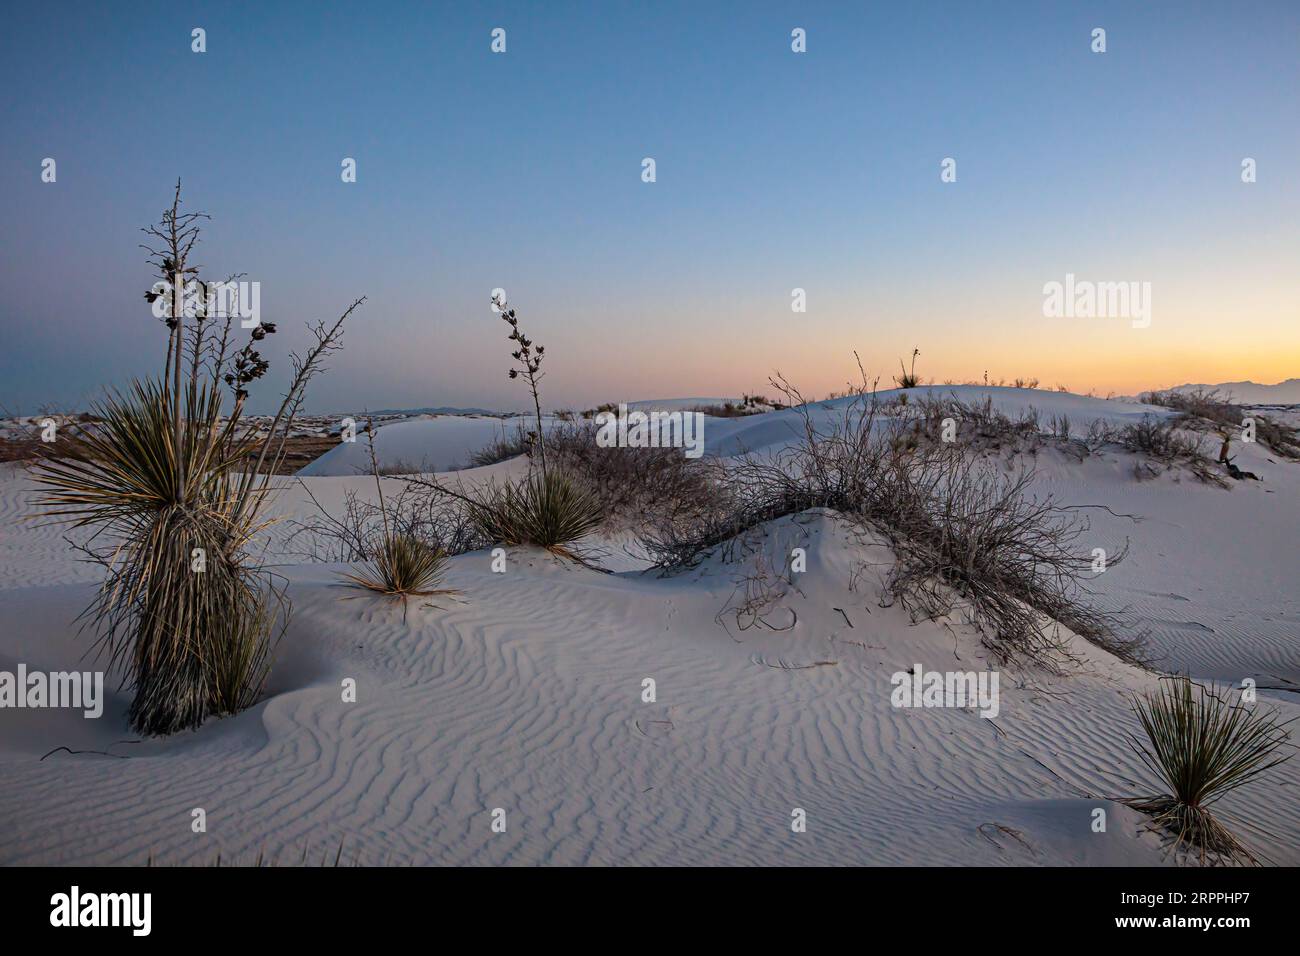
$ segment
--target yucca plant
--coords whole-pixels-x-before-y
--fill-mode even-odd
[[[97,422],[77,430],[66,455],[49,449],[33,468],[44,515],[94,532],[84,550],[106,569],[105,580],[81,618],[98,632],[100,648],[123,672],[135,692],[128,718],[141,734],[165,734],[199,726],[208,716],[234,713],[253,704],[266,682],[276,621],[287,623],[288,605],[282,590],[250,554],[251,541],[269,524],[263,509],[272,489],[269,476],[283,459],[285,444],[307,383],[338,343],[344,321],[365,299],[359,299],[330,327],[315,325],[316,346],[304,357],[293,356],[295,374],[265,438],[242,420],[248,386],[269,367],[253,346],[276,328],[270,323],[256,324],[245,347],[230,354],[231,315],[218,327],[209,313],[212,292],[187,262],[198,239],[200,213],[180,213],[180,185],[159,226],[145,229],[163,248],[147,248],[166,292],[156,286],[145,297],[153,302],[163,298],[169,339],[163,380],[135,381],[123,392],[113,392],[95,409]],[[234,391],[233,408],[224,414],[221,383]],[[192,308],[185,303],[187,294],[198,299]]]
[[[603,520],[603,510],[598,498],[561,471],[535,471],[518,483],[490,488],[480,494],[469,504],[470,516],[481,533],[490,540],[510,545],[534,545],[568,557],[580,558],[571,545],[597,529]]]
[[[362,571],[344,573],[343,577],[359,587],[392,597],[404,599],[409,596],[427,596],[449,592],[435,587],[444,574],[447,557],[442,549],[407,534],[390,534],[382,539]]]
[[[167,388],[155,381],[135,382],[124,393],[114,393],[96,406],[97,428],[80,432],[64,457],[42,459],[34,477],[46,489],[41,500],[46,514],[98,532],[112,545],[110,554],[99,553],[109,573],[83,617],[94,624],[111,666],[121,666],[131,678],[135,692],[128,716],[140,733],[161,734],[199,725],[208,714],[233,713],[255,700],[267,676],[272,595],[263,588],[245,550],[250,539],[266,525],[258,518],[257,495],[241,508],[238,501],[252,477],[239,469],[258,445],[233,419],[222,422],[220,392],[208,383],[188,383],[184,390],[182,444],[175,446],[173,408]]]
[[[455,593],[448,589],[438,589],[434,586],[441,581],[448,556],[442,548],[428,543],[411,534],[398,532],[390,526],[374,444],[374,427],[371,421],[367,429],[371,467],[377,490],[383,535],[361,572],[345,572],[342,576],[352,585],[403,601],[404,609],[408,597]]]
[[[900,363],[901,376],[895,377],[896,384],[903,389],[910,389],[918,386],[919,380],[915,373],[915,362],[918,355],[919,357],[919,348],[914,348],[912,355],[911,369],[904,367],[901,358]]]
[[[534,403],[537,427],[536,434],[524,436],[530,441],[535,440],[540,459],[541,471],[546,472],[546,450],[540,404],[539,384],[545,374],[541,370],[545,355],[545,346],[536,343],[519,328],[516,310],[507,303],[503,293],[496,293],[492,299],[493,305],[510,328],[508,338],[519,346],[510,354],[518,364],[508,369],[508,377],[513,380],[522,376],[529,386]]]
[[[1227,700],[1184,676],[1163,679],[1159,690],[1134,700],[1134,709],[1146,735],[1145,742],[1130,734],[1130,744],[1168,792],[1158,795],[1129,799],[1128,804],[1153,816],[1154,825],[1172,835],[1174,852],[1186,845],[1204,862],[1211,856],[1222,860],[1258,863],[1254,855],[1208,809],[1214,802],[1292,756],[1278,753],[1288,742],[1287,722]]]

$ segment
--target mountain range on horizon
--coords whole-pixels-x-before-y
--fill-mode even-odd
[[[1234,400],[1248,404],[1300,404],[1300,378],[1290,378],[1274,384],[1263,384],[1250,381],[1225,382],[1216,384],[1200,384],[1188,383],[1170,388],[1162,391],[1193,391],[1198,389],[1215,390],[1231,396]]]
[[[476,407],[437,406],[436,407],[402,408],[389,408],[370,411],[369,414],[376,415],[394,415],[398,414],[415,415],[501,415],[497,411]]]

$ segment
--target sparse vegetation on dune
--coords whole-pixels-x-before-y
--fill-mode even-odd
[[[720,405],[716,404],[710,405],[697,405],[688,407],[683,411],[690,412],[698,412],[711,417],[724,418],[730,418],[743,417],[759,413],[761,409],[746,408],[738,404],[726,402]]]
[[[602,412],[616,412],[618,408],[618,403],[611,402],[607,402],[593,408],[587,409],[581,412],[580,415],[583,419],[592,419],[598,414]]]
[[[689,412],[698,412],[712,417],[725,418],[734,418],[760,414],[764,412],[784,408],[784,404],[770,402],[764,395],[744,395],[740,402],[725,401],[721,404],[712,404],[692,406],[683,410]]]
[[[469,461],[470,467],[480,467],[494,464],[531,452],[535,440],[521,422],[516,422],[513,432],[507,432],[504,422],[499,435],[490,443],[472,454]]]
[[[530,456],[530,477],[523,482],[457,491],[420,477],[405,482],[389,513],[348,493],[342,516],[300,523],[292,539],[310,559],[368,561],[384,550],[390,518],[393,534],[424,543],[432,552],[453,555],[499,543],[529,543],[567,553],[566,537],[587,535],[600,528],[641,530],[664,568],[696,560],[702,547],[717,544],[762,521],[785,514],[797,504],[842,500],[844,496],[789,487],[773,497],[771,484],[756,495],[744,486],[757,473],[725,466],[717,459],[687,459],[679,449],[600,447],[587,417],[617,407],[611,404],[568,419],[545,435],[546,450],[558,477],[540,482],[531,477],[542,432],[519,423],[473,458],[476,465],[522,455]],[[882,433],[893,461],[888,469],[883,444],[871,468],[890,479],[879,486],[925,503],[890,513],[915,515],[942,507],[947,522],[983,498],[1010,515],[1024,499],[1033,472],[1000,477],[957,456],[935,455],[943,446],[971,457],[1001,452],[1010,463],[1017,455],[1051,447],[1081,460],[1110,446],[1135,454],[1134,475],[1145,479],[1171,468],[1187,469],[1202,482],[1226,485],[1223,475],[1204,452],[1202,438],[1182,427],[1183,419],[1148,419],[1118,427],[1094,420],[1081,430],[1064,415],[1043,416],[1032,406],[1012,416],[994,407],[991,396],[974,402],[932,391],[904,403],[896,399],[878,402],[864,375],[862,384],[844,390],[856,407],[866,401],[888,426]],[[920,580],[952,578],[941,558],[914,544],[918,528],[898,521],[895,542],[914,571],[898,574],[898,588],[919,602]],[[1077,606],[1039,598],[1055,619],[1104,644],[1118,642],[1122,656],[1140,658],[1139,649],[1114,636],[1113,620],[1094,620]],[[746,395],[744,404],[752,408],[788,408],[784,401]],[[413,475],[425,469],[399,464],[376,473]],[[952,489],[952,500],[938,501],[933,494],[938,486]],[[1035,521],[1067,512],[1065,508],[1038,512]],[[960,537],[946,536],[945,547],[959,550]],[[796,392],[783,398],[806,405]]]
[[[394,535],[410,536],[452,556],[499,543],[531,543],[550,548],[558,547],[557,539],[576,532],[569,519],[554,513],[562,499],[581,499],[586,517],[595,517],[595,524],[583,519],[583,535],[603,527],[608,530],[639,528],[666,521],[676,524],[698,520],[711,509],[726,471],[715,458],[688,459],[679,448],[634,448],[598,445],[594,428],[580,420],[552,429],[546,437],[550,469],[565,480],[571,489],[561,495],[555,482],[548,488],[533,488],[522,482],[503,485],[491,483],[475,491],[417,474],[419,469],[400,469],[400,491],[380,496],[383,506],[365,500],[353,491],[345,492],[344,506],[336,518],[317,502],[317,516],[297,522],[287,545],[297,554],[314,561],[367,561],[381,547],[389,525]],[[527,506],[535,501],[553,513],[530,515]],[[315,501],[308,486],[302,488]]]
[[[350,489],[345,492],[343,506],[335,516],[314,496],[308,483],[300,482],[301,487],[315,507],[315,514],[292,522],[293,530],[287,537],[285,549],[308,562],[368,562],[382,547],[387,535],[414,538],[430,548],[452,556],[480,549],[491,544],[470,520],[466,504],[457,498],[419,486],[404,476],[384,499],[383,507]]]
[[[944,395],[931,393],[914,398],[905,405],[887,405],[888,412],[899,419],[894,441],[913,445],[920,442],[943,442],[948,421],[952,423],[952,440],[981,450],[1022,449],[1026,443],[1032,443],[1043,431],[1037,411],[1031,407],[1014,419],[994,407],[991,396],[980,402],[964,402],[954,394]]]
[[[376,473],[382,476],[400,476],[425,473],[432,470],[426,463],[418,464],[399,458],[386,461],[384,464],[376,466]]]
[[[1094,419],[1081,431],[1074,430],[1068,416],[1054,415],[1045,420],[1033,406],[1012,417],[994,407],[991,396],[981,401],[963,401],[954,394],[930,394],[883,406],[902,424],[896,439],[911,447],[942,442],[959,443],[979,453],[1036,454],[1040,448],[1052,447],[1081,460],[1108,447],[1122,449],[1138,457],[1133,466],[1134,477],[1147,480],[1171,469],[1187,470],[1200,482],[1227,487],[1224,471],[1207,455],[1202,435],[1187,428],[1184,420],[1147,418],[1120,426]]]
[[[882,408],[866,385],[830,426],[817,426],[797,389],[782,380],[773,382],[803,411],[801,441],[775,455],[749,456],[729,468],[725,491],[715,498],[712,512],[686,527],[665,525],[646,535],[643,544],[665,574],[692,566],[718,547],[772,519],[816,508],[831,509],[882,534],[892,544],[897,560],[886,589],[920,618],[960,611],[979,629],[987,646],[1002,660],[1020,659],[1054,668],[1069,654],[1061,625],[1126,660],[1137,662],[1142,658],[1142,639],[1120,635],[1116,617],[1089,607],[1086,582],[1094,559],[1078,545],[1089,525],[1071,508],[1029,495],[1032,470],[1008,476],[956,444],[911,442],[905,420],[876,424]],[[1112,566],[1124,559],[1127,545],[1118,546],[1107,561]]]
[[[1140,479],[1153,477],[1172,467],[1185,467],[1201,482],[1225,487],[1227,483],[1221,473],[1215,469],[1214,462],[1206,454],[1200,437],[1181,428],[1178,422],[1146,418],[1139,422],[1131,423],[1117,429],[1103,428],[1098,433],[1098,437],[1105,442],[1118,445],[1140,457],[1134,464],[1134,476]]]
[[[725,479],[725,470],[715,458],[687,458],[679,447],[637,448],[598,445],[593,429],[579,423],[553,430],[547,437],[549,451],[562,470],[597,500],[605,526],[643,526],[652,521],[681,522],[695,520],[709,509],[718,483]]]
[[[1180,413],[1177,420],[1181,426],[1189,430],[1212,433],[1227,441],[1234,437],[1240,438],[1245,432],[1248,422],[1253,426],[1254,438],[1275,453],[1290,459],[1300,459],[1300,429],[1278,421],[1266,415],[1233,402],[1216,390],[1196,389],[1191,391],[1149,392],[1140,397],[1142,402],[1172,409]]]

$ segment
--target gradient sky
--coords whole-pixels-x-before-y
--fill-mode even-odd
[[[0,290],[0,407],[30,414],[46,403],[80,409],[105,386],[158,370],[166,340],[141,295],[153,280],[138,244],[182,176],[188,207],[212,214],[197,260],[214,279],[236,271],[262,283],[262,317],[280,324],[253,407],[265,411],[287,379],[286,349],[307,342],[304,321],[335,316],[357,295],[370,297],[307,403],[318,412],[430,405],[520,407],[522,386],[506,379],[509,345],[488,296],[501,285],[549,357],[543,400],[551,408],[613,400],[761,391],[774,368],[819,396],[855,375],[854,348],[870,373],[889,376],[916,345],[922,378],[1030,377],[1104,394],[1186,382],[1300,377],[1300,4],[1294,2],[912,3],[309,3],[9,4],[0,33]],[[1150,281],[1154,305],[1150,329],[1119,319],[1045,319],[1042,286],[1069,273],[1099,281]],[[507,29],[508,53],[490,53],[490,30]],[[791,28],[807,29],[808,53],[790,52]],[[40,182],[42,158],[57,159],[58,183]],[[342,157],[357,159],[358,182],[340,182]],[[957,159],[958,182],[940,183],[940,161]],[[1258,183],[1240,182],[1242,158],[1258,161]],[[807,289],[808,313],[791,313],[792,288]],[[191,53],[190,30],[206,28],[208,52]],[[1090,52],[1092,28],[1107,29],[1107,53]],[[656,158],[658,182],[640,181],[644,156]]]

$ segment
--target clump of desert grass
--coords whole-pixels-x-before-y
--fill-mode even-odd
[[[1165,792],[1125,801],[1153,818],[1153,825],[1169,836],[1174,852],[1184,847],[1196,855],[1203,864],[1209,861],[1259,863],[1253,853],[1210,811],[1214,803],[1292,756],[1280,753],[1289,740],[1288,722],[1230,701],[1185,677],[1164,678],[1159,690],[1134,700],[1134,708],[1145,734],[1145,741],[1130,734],[1130,744],[1158,779]]]
[[[1162,470],[1180,467],[1187,469],[1199,482],[1227,487],[1227,482],[1206,453],[1201,438],[1194,433],[1186,430],[1176,421],[1145,418],[1140,421],[1127,424],[1117,429],[1102,429],[1105,439],[1138,456],[1134,464],[1134,476],[1141,479],[1157,476]]]
[[[42,456],[32,468],[43,515],[93,532],[82,550],[105,570],[105,578],[81,620],[98,634],[96,646],[134,691],[128,719],[139,734],[160,735],[198,727],[207,717],[237,713],[257,701],[268,677],[272,644],[287,622],[289,607],[283,588],[254,552],[254,541],[269,524],[264,507],[307,383],[338,344],[344,320],[365,299],[359,299],[331,326],[313,326],[316,343],[306,356],[293,358],[294,376],[265,438],[242,420],[247,388],[269,368],[255,345],[276,329],[271,323],[255,325],[244,348],[231,352],[232,310],[226,308],[223,324],[210,313],[215,294],[189,262],[204,214],[180,212],[180,184],[159,225],[144,230],[156,246],[145,246],[160,280],[147,295],[170,333],[163,377],[133,382],[123,391],[114,391],[94,408],[94,427],[77,428],[67,449]],[[233,393],[233,408],[225,410],[222,383]]]

